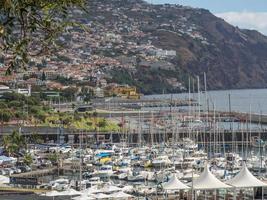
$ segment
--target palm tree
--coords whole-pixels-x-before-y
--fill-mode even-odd
[[[4,148],[6,151],[7,152],[8,152],[9,157],[11,153],[10,151],[10,147],[12,143],[9,136],[3,136],[3,144]]]
[[[26,143],[25,139],[21,134],[16,131],[13,131],[11,135],[3,137],[3,144],[4,148],[8,153],[8,155],[15,154],[13,153],[18,153],[20,149],[24,148],[26,147]]]
[[[33,164],[33,159],[31,154],[29,153],[28,153],[24,155],[23,161],[26,165],[31,166],[32,162]]]
[[[17,150],[19,151],[21,148],[25,148],[26,146],[26,141],[24,136],[23,138],[23,135],[16,131],[13,131],[11,135],[11,141],[16,144],[17,144],[18,148]]]

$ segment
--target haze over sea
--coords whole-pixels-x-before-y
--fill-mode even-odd
[[[233,111],[242,112],[253,113],[261,114],[260,113],[267,115],[267,89],[241,89],[239,90],[216,90],[207,92],[207,97],[209,100],[209,105],[210,109],[213,109],[213,104],[215,105],[215,109],[219,111],[229,111],[229,95],[230,93],[231,109]],[[188,93],[181,93],[179,94],[171,94],[153,95],[145,96],[144,98],[154,99],[158,99],[158,98],[162,99],[166,98],[170,99],[171,97],[174,98],[188,99]],[[206,98],[204,93],[202,92],[200,96],[200,101],[202,106],[202,110],[206,108]],[[198,93],[192,93],[191,98],[198,100]]]

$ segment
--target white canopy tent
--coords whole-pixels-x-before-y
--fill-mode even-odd
[[[225,189],[233,187],[224,183],[218,179],[210,172],[209,167],[210,166],[206,165],[203,172],[202,173],[197,179],[193,179],[193,183],[192,185],[194,190],[208,190]]]
[[[251,173],[247,168],[246,164],[244,163],[243,162],[243,166],[240,172],[233,178],[227,181],[226,183],[234,187],[239,188],[246,188],[263,187],[267,187],[267,184],[259,180],[254,176]]]
[[[185,190],[191,188],[189,187],[180,181],[178,179],[176,175],[174,174],[170,180],[168,182],[164,183],[163,184],[163,189],[166,190]]]

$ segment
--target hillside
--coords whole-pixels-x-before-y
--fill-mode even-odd
[[[239,29],[218,18],[207,10],[168,4],[162,5],[152,5],[140,0],[88,0],[86,11],[72,10],[69,18],[77,20],[86,26],[86,31],[79,28],[70,29],[70,33],[64,33],[58,42],[66,47],[49,58],[40,58],[38,66],[52,68],[64,77],[90,82],[90,85],[98,85],[103,86],[115,83],[134,85],[144,93],[178,92],[186,89],[189,76],[193,77],[200,76],[201,85],[203,86],[203,73],[206,72],[208,89],[258,88],[267,87],[267,37],[255,31]]]
[[[187,79],[186,74],[193,76],[203,76],[204,71],[207,73],[208,89],[249,88],[258,88],[267,86],[267,38],[256,31],[242,30],[227,23],[223,20],[216,17],[208,11],[203,9],[196,9],[174,5],[153,5],[147,4],[141,1],[101,1],[101,5],[105,8],[112,8],[108,11],[94,7],[100,3],[95,2],[89,3],[89,8],[92,10],[91,15],[96,17],[103,16],[102,24],[112,23],[110,25],[113,30],[118,30],[115,25],[127,22],[132,30],[128,30],[123,39],[135,42],[141,44],[147,44],[151,40],[151,44],[158,48],[176,51],[176,57],[164,58],[174,66],[170,67],[164,68],[164,63],[158,67],[154,67],[150,65],[144,66],[137,63],[135,72],[129,72],[129,83],[137,85],[145,90],[159,92],[163,89],[171,90],[176,88],[172,86],[171,81],[166,81],[171,78],[176,79],[186,85]],[[131,32],[135,32],[137,30],[144,34],[129,36]]]

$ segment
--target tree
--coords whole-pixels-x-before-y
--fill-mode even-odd
[[[92,114],[94,123],[94,126],[96,126],[95,129],[97,128],[97,120],[98,114],[95,110]]]
[[[105,118],[103,120],[99,121],[97,125],[98,125],[99,128],[103,128],[107,126],[107,122]]]
[[[44,142],[41,136],[36,133],[38,132],[33,132],[30,136],[30,141],[35,144],[40,144]]]
[[[41,80],[44,81],[46,80],[46,76],[43,70]]]
[[[71,101],[75,99],[77,90],[77,88],[73,87],[69,87],[63,90],[62,91],[61,95],[67,100]]]
[[[91,95],[90,94],[86,94],[84,98],[84,102],[86,102],[88,104],[91,100]]]
[[[46,0],[0,0],[0,52],[4,52],[10,54],[12,57],[11,61],[8,65],[8,73],[12,72],[24,65],[29,61],[28,56],[34,56],[46,54],[51,47],[51,46],[55,46],[55,39],[64,31],[67,26],[74,26],[78,23],[68,21],[68,16],[70,8],[78,7],[82,8],[84,4],[84,0],[58,0],[54,1]]]
[[[58,163],[59,156],[58,153],[50,153],[48,156],[48,160],[49,160],[53,163],[51,164],[55,164],[54,165]]]
[[[33,163],[33,159],[31,154],[30,153],[26,153],[23,158],[23,162],[27,165],[29,166]]]
[[[14,113],[9,112],[11,111],[7,109],[4,109],[0,110],[0,120],[3,124],[3,122],[8,122],[14,117],[13,114]]]
[[[18,153],[20,150],[21,149],[26,147],[26,141],[24,137],[19,133],[17,131],[13,131],[11,135],[5,136],[3,138],[3,144],[4,148],[8,153],[10,155],[16,153]]]

